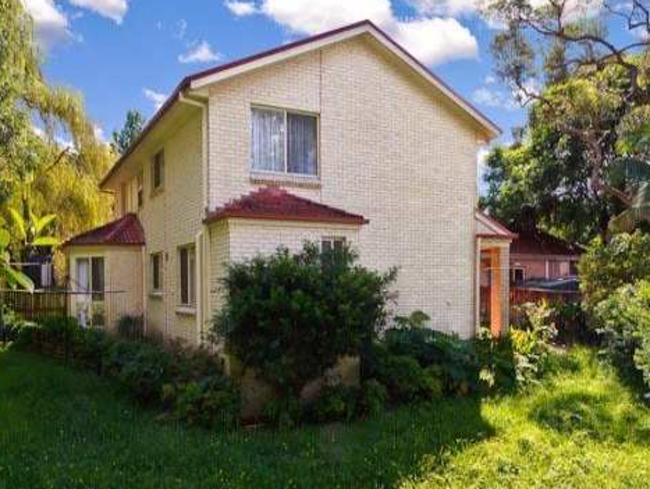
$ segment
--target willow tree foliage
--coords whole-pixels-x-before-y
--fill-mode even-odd
[[[507,220],[516,220],[517,208],[532,207],[544,226],[565,237],[585,242],[597,234],[605,235],[612,217],[634,206],[642,189],[639,181],[620,180],[621,168],[631,169],[632,159],[647,165],[650,145],[647,136],[650,132],[650,90],[648,86],[650,71],[650,12],[644,0],[621,1],[605,0],[551,0],[541,3],[524,0],[492,0],[485,11],[504,27],[494,38],[492,47],[498,76],[510,86],[521,101],[531,106],[525,138],[513,148],[500,150],[490,157],[489,194],[485,203]],[[607,28],[622,31],[628,35],[610,35]]]
[[[110,200],[98,190],[97,183],[107,170],[112,157],[109,146],[97,140],[95,128],[86,115],[80,95],[65,89],[49,85],[41,72],[41,56],[34,41],[32,20],[25,11],[20,0],[0,0],[0,106],[0,214],[6,223],[9,219],[9,208],[17,208],[25,221],[33,215],[57,214],[55,230],[58,237],[66,237],[104,220],[110,211]]]

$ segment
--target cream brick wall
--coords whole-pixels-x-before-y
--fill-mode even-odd
[[[392,266],[401,267],[397,283],[400,310],[406,313],[419,308],[431,316],[434,328],[470,336],[474,330],[474,278],[476,179],[476,155],[478,134],[466,115],[401,66],[400,62],[386,56],[369,40],[357,38],[275,65],[252,72],[212,86],[209,103],[209,200],[211,209],[256,188],[249,171],[251,104],[262,104],[317,113],[320,117],[320,184],[319,188],[287,187],[291,192],[365,216],[371,223],[362,227],[356,239],[364,265],[382,270]],[[257,230],[240,228],[230,236],[231,259],[246,256],[255,251],[268,251],[283,242],[297,243],[301,234],[264,226]],[[311,235],[317,239],[323,232],[313,228]]]
[[[178,307],[180,300],[178,247],[196,242],[196,234],[201,231],[204,214],[202,203],[202,113],[197,109],[193,115],[143,157],[139,163],[143,169],[144,191],[144,204],[138,213],[146,238],[146,255],[144,270],[147,282],[145,286],[146,293],[147,327],[151,330],[157,330],[168,336],[179,337],[195,344],[197,340],[196,316],[192,314],[180,313]],[[165,162],[164,188],[160,193],[151,194],[151,158],[160,149],[164,150]],[[163,290],[160,296],[151,295],[151,278],[150,255],[159,252],[163,253]]]

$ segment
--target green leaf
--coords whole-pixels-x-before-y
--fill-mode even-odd
[[[4,228],[0,228],[0,249],[3,249],[7,247],[10,242],[11,237],[9,232],[5,229]]]
[[[13,208],[9,208],[9,211],[15,226],[18,230],[19,235],[22,240],[27,239],[26,229],[24,220],[20,214],[17,210]]]
[[[34,218],[34,222],[35,234],[38,235],[51,223],[56,219],[56,214],[50,214],[39,218]]]
[[[53,237],[36,237],[32,243],[33,246],[35,246],[54,247],[59,246],[60,242],[57,238]]]
[[[5,273],[9,282],[11,285],[16,284],[29,291],[30,292],[34,292],[34,284],[30,278],[21,272],[14,269],[10,267],[5,268]]]

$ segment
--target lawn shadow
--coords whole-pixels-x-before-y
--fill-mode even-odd
[[[650,426],[641,422],[642,418],[638,411],[631,406],[619,406],[617,400],[606,394],[599,395],[584,391],[563,392],[548,398],[541,398],[530,411],[529,417],[539,425],[545,428],[549,428],[562,434],[582,433],[595,440],[600,441],[632,442],[637,444],[646,445],[650,444]]]
[[[253,470],[263,473],[279,462],[288,464],[280,472],[289,475],[299,463],[304,471],[307,467],[310,473],[294,474],[304,481],[310,481],[310,487],[398,487],[401,481],[418,479],[427,472],[441,470],[446,459],[469,445],[488,438],[494,434],[494,430],[481,415],[481,400],[474,398],[448,399],[416,406],[403,407],[375,418],[348,424],[333,424],[319,427],[313,426],[300,431],[261,435],[274,439],[261,445],[252,443],[262,450],[255,459],[257,464]],[[279,460],[277,456],[279,446],[287,445],[296,447],[303,445],[304,450],[285,460]],[[311,441],[304,447],[306,432],[310,433]],[[313,457],[305,457],[307,452],[312,452]]]

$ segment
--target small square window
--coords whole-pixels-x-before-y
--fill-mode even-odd
[[[164,184],[164,154],[163,150],[159,150],[154,156],[152,162],[152,178],[151,180],[152,192],[158,191],[162,189]]]
[[[151,255],[151,288],[152,292],[158,292],[162,291],[163,276],[162,265],[162,253],[156,253]]]

